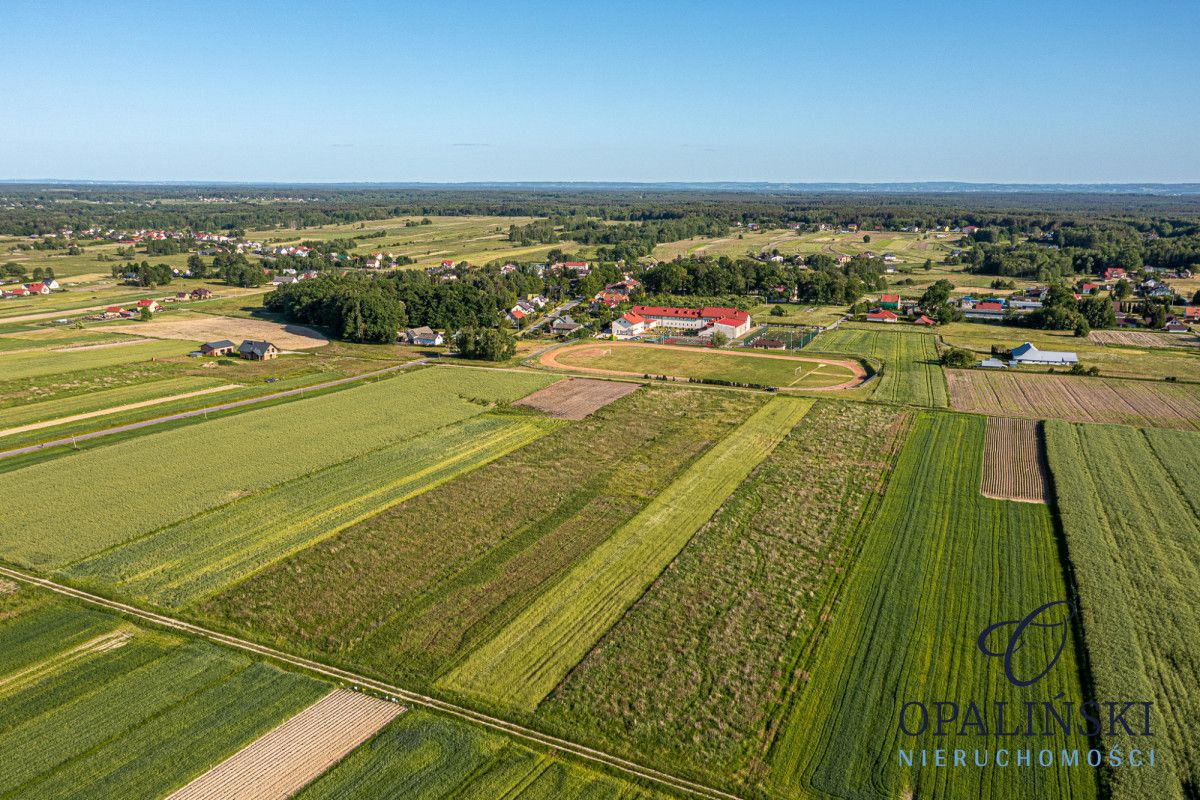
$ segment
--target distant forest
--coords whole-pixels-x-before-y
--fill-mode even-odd
[[[277,227],[302,228],[403,216],[477,215],[550,217],[593,238],[603,234],[582,224],[585,219],[667,224],[661,234],[709,232],[714,224],[805,225],[854,223],[865,229],[972,225],[1024,232],[1079,228],[1120,228],[1142,234],[1177,228],[1194,229],[1200,221],[1200,196],[1040,193],[799,193],[698,190],[560,189],[392,189],[286,186],[240,186],[0,184],[0,235],[40,235],[64,228],[171,229],[230,231]],[[515,239],[542,241],[546,232],[536,229],[515,232]]]

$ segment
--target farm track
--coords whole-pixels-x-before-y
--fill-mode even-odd
[[[198,625],[89,593],[7,567],[0,567],[0,574],[10,579],[40,587],[91,605],[126,615],[157,626],[181,632],[331,678],[352,683],[410,704],[424,707],[572,756],[611,768],[625,774],[698,797],[740,800],[739,796],[647,767],[600,750],[588,747],[433,697],[427,696],[357,674],[202,627]]]
[[[403,706],[383,701],[369,695],[339,688],[289,719],[169,796],[166,800],[282,800],[295,794],[322,774],[405,711]]]
[[[78,442],[139,429],[173,421],[191,418],[213,412],[219,412],[267,402],[285,397],[301,395],[305,392],[317,391],[389,373],[416,365],[426,363],[427,359],[418,360],[391,366],[370,372],[267,395],[240,400],[127,424],[0,452],[0,459],[35,452],[52,447],[70,445]]]
[[[136,402],[79,414],[56,418],[0,430],[0,437],[11,435],[114,414],[175,401],[241,388],[241,384],[226,384],[218,386]]]

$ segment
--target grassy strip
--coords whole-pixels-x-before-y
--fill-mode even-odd
[[[638,515],[587,556],[496,636],[476,651],[468,660],[438,683],[441,687],[518,711],[532,711],[659,574],[735,488],[807,412],[813,402],[776,397],[694,463]]]
[[[300,800],[373,800],[380,797],[403,797],[412,800],[435,800],[451,797],[474,800],[554,798],[558,800],[618,800],[622,798],[662,798],[670,796],[658,790],[650,790],[620,778],[512,742],[507,737],[425,711],[410,711],[300,794]]]
[[[996,621],[1020,619],[1045,602],[1066,598],[1067,592],[1050,513],[1044,505],[989,500],[978,494],[986,421],[980,417],[925,413],[915,423],[859,557],[810,662],[799,665],[800,689],[794,694],[769,757],[771,770],[765,790],[778,797],[836,796],[846,798],[909,797],[967,797],[988,798],[1095,797],[1095,773],[1085,768],[1061,766],[1021,770],[999,767],[948,769],[920,765],[919,750],[943,747],[993,748],[1012,741],[996,738],[994,703],[1002,700],[1014,709],[1028,699],[1047,700],[1061,692],[1067,700],[1082,701],[1077,655],[1070,637],[1056,667],[1030,691],[1009,685],[997,660],[981,655],[976,644],[980,632]],[[971,699],[990,714],[989,736],[982,739],[972,727],[960,738],[957,722],[947,728],[951,735],[936,737],[932,725],[922,737],[903,734],[898,721],[902,704],[914,700],[929,704],[946,699],[966,705]],[[1061,630],[1058,635],[1026,636],[1014,663],[1018,674],[1037,674],[1060,645]],[[1073,730],[1071,735],[1038,736],[1036,748],[1078,748],[1084,756],[1090,741]],[[918,750],[914,768],[901,767],[897,753],[901,748]],[[1044,721],[1040,708],[1034,718],[1039,731]]]
[[[64,351],[44,350],[0,354],[0,368],[5,380],[38,377],[60,373],[105,367],[158,358],[181,356],[195,349],[197,343],[174,340],[153,340],[127,345],[87,350]]]
[[[301,476],[384,446],[485,412],[487,402],[510,401],[553,382],[552,376],[473,371],[450,372],[426,370],[310,399],[283,412],[263,407],[194,427],[163,431],[8,473],[3,480],[8,493],[30,497],[52,484],[60,492],[54,504],[20,504],[0,518],[0,557],[34,568],[56,568],[275,484]],[[420,414],[397,414],[403,404],[420,407]]]
[[[188,604],[231,585],[247,575],[385,509],[409,499],[522,446],[543,434],[551,426],[521,416],[484,415],[350,460],[242,498],[86,560],[65,570],[64,575],[83,585],[110,586],[127,595],[168,607]]]
[[[1153,740],[1125,735],[1105,737],[1105,748],[1157,748],[1155,769],[1116,769],[1110,774],[1113,798],[1181,797],[1200,784],[1200,741],[1192,728],[1200,713],[1200,696],[1196,688],[1200,667],[1200,553],[1200,470],[1188,456],[1200,443],[1198,434],[1047,421],[1046,428],[1048,452],[1069,555],[1078,586],[1083,625],[1097,697],[1103,700],[1153,701]]]
[[[724,504],[649,589],[538,710],[538,718],[566,735],[588,738],[604,749],[629,757],[653,758],[661,768],[715,785],[742,786],[762,763],[757,757],[777,722],[774,715],[782,684],[812,640],[831,595],[862,544],[861,514],[882,494],[884,479],[908,429],[909,413],[899,407],[823,401],[818,403]]]

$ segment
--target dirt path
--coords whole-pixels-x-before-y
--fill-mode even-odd
[[[68,423],[122,412],[188,398],[205,395],[237,388],[241,388],[241,384],[227,384],[214,387],[131,403],[115,407],[37,422],[11,428],[0,430],[0,437],[46,428]]]
[[[171,617],[112,600],[6,567],[0,567],[0,575],[24,583],[40,587],[74,599],[161,627],[181,632],[355,685],[407,703],[433,709],[504,734],[594,763],[609,767],[617,771],[694,796],[719,800],[743,800],[736,795],[644,766],[617,756],[436,698],[424,695],[338,668],[221,633]]]
[[[816,363],[843,367],[851,371],[855,378],[840,384],[831,386],[807,389],[803,391],[830,391],[856,387],[867,379],[867,372],[859,362],[852,360],[840,360],[727,350],[700,349],[688,346],[662,345],[633,342],[614,342],[592,345],[577,345],[549,350],[539,357],[539,363],[550,368],[597,374],[643,377],[643,373],[563,364],[557,359],[566,352],[580,353],[594,350],[609,349],[614,346],[664,349],[692,353],[714,353],[738,357],[759,358]],[[675,380],[686,380],[675,375]]]

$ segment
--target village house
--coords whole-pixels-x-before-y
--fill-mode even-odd
[[[549,326],[552,333],[559,335],[570,335],[584,326],[573,320],[570,316],[564,315],[553,320]]]
[[[243,359],[254,360],[270,360],[276,358],[279,352],[275,345],[266,341],[244,340],[238,348],[238,353]]]
[[[202,355],[207,356],[225,356],[233,353],[236,346],[231,340],[219,340],[202,344],[199,350]]]
[[[898,322],[898,315],[890,311],[883,309],[877,309],[867,314],[866,319],[869,322],[894,323]]]
[[[914,319],[914,324],[918,325],[927,326],[932,326],[937,325],[935,321],[926,315],[922,314],[915,321]]]
[[[900,298],[899,294],[883,294],[880,299],[879,306],[884,309],[899,310]]]
[[[1124,268],[1116,267],[1110,267],[1105,269],[1101,276],[1105,282],[1119,280],[1126,277],[1126,272]]]
[[[30,294],[47,295],[51,292],[50,288],[43,282],[36,282],[34,283],[26,284],[25,287]]]
[[[1190,306],[1185,306],[1184,313],[1184,319],[1187,321],[1193,321],[1200,322],[1200,306]]]
[[[205,300],[213,298],[213,292],[206,288],[201,287],[192,290],[189,297],[193,300]]]
[[[523,309],[519,304],[511,309],[507,312],[508,318],[513,327],[519,327],[524,320],[529,316],[528,312]]]
[[[401,337],[406,343],[421,346],[441,346],[445,342],[442,333],[434,330],[427,326],[419,326],[421,327],[406,329]]]
[[[145,309],[152,313],[157,313],[161,311],[161,307],[157,300],[150,299],[137,300],[136,309],[139,312]]]

